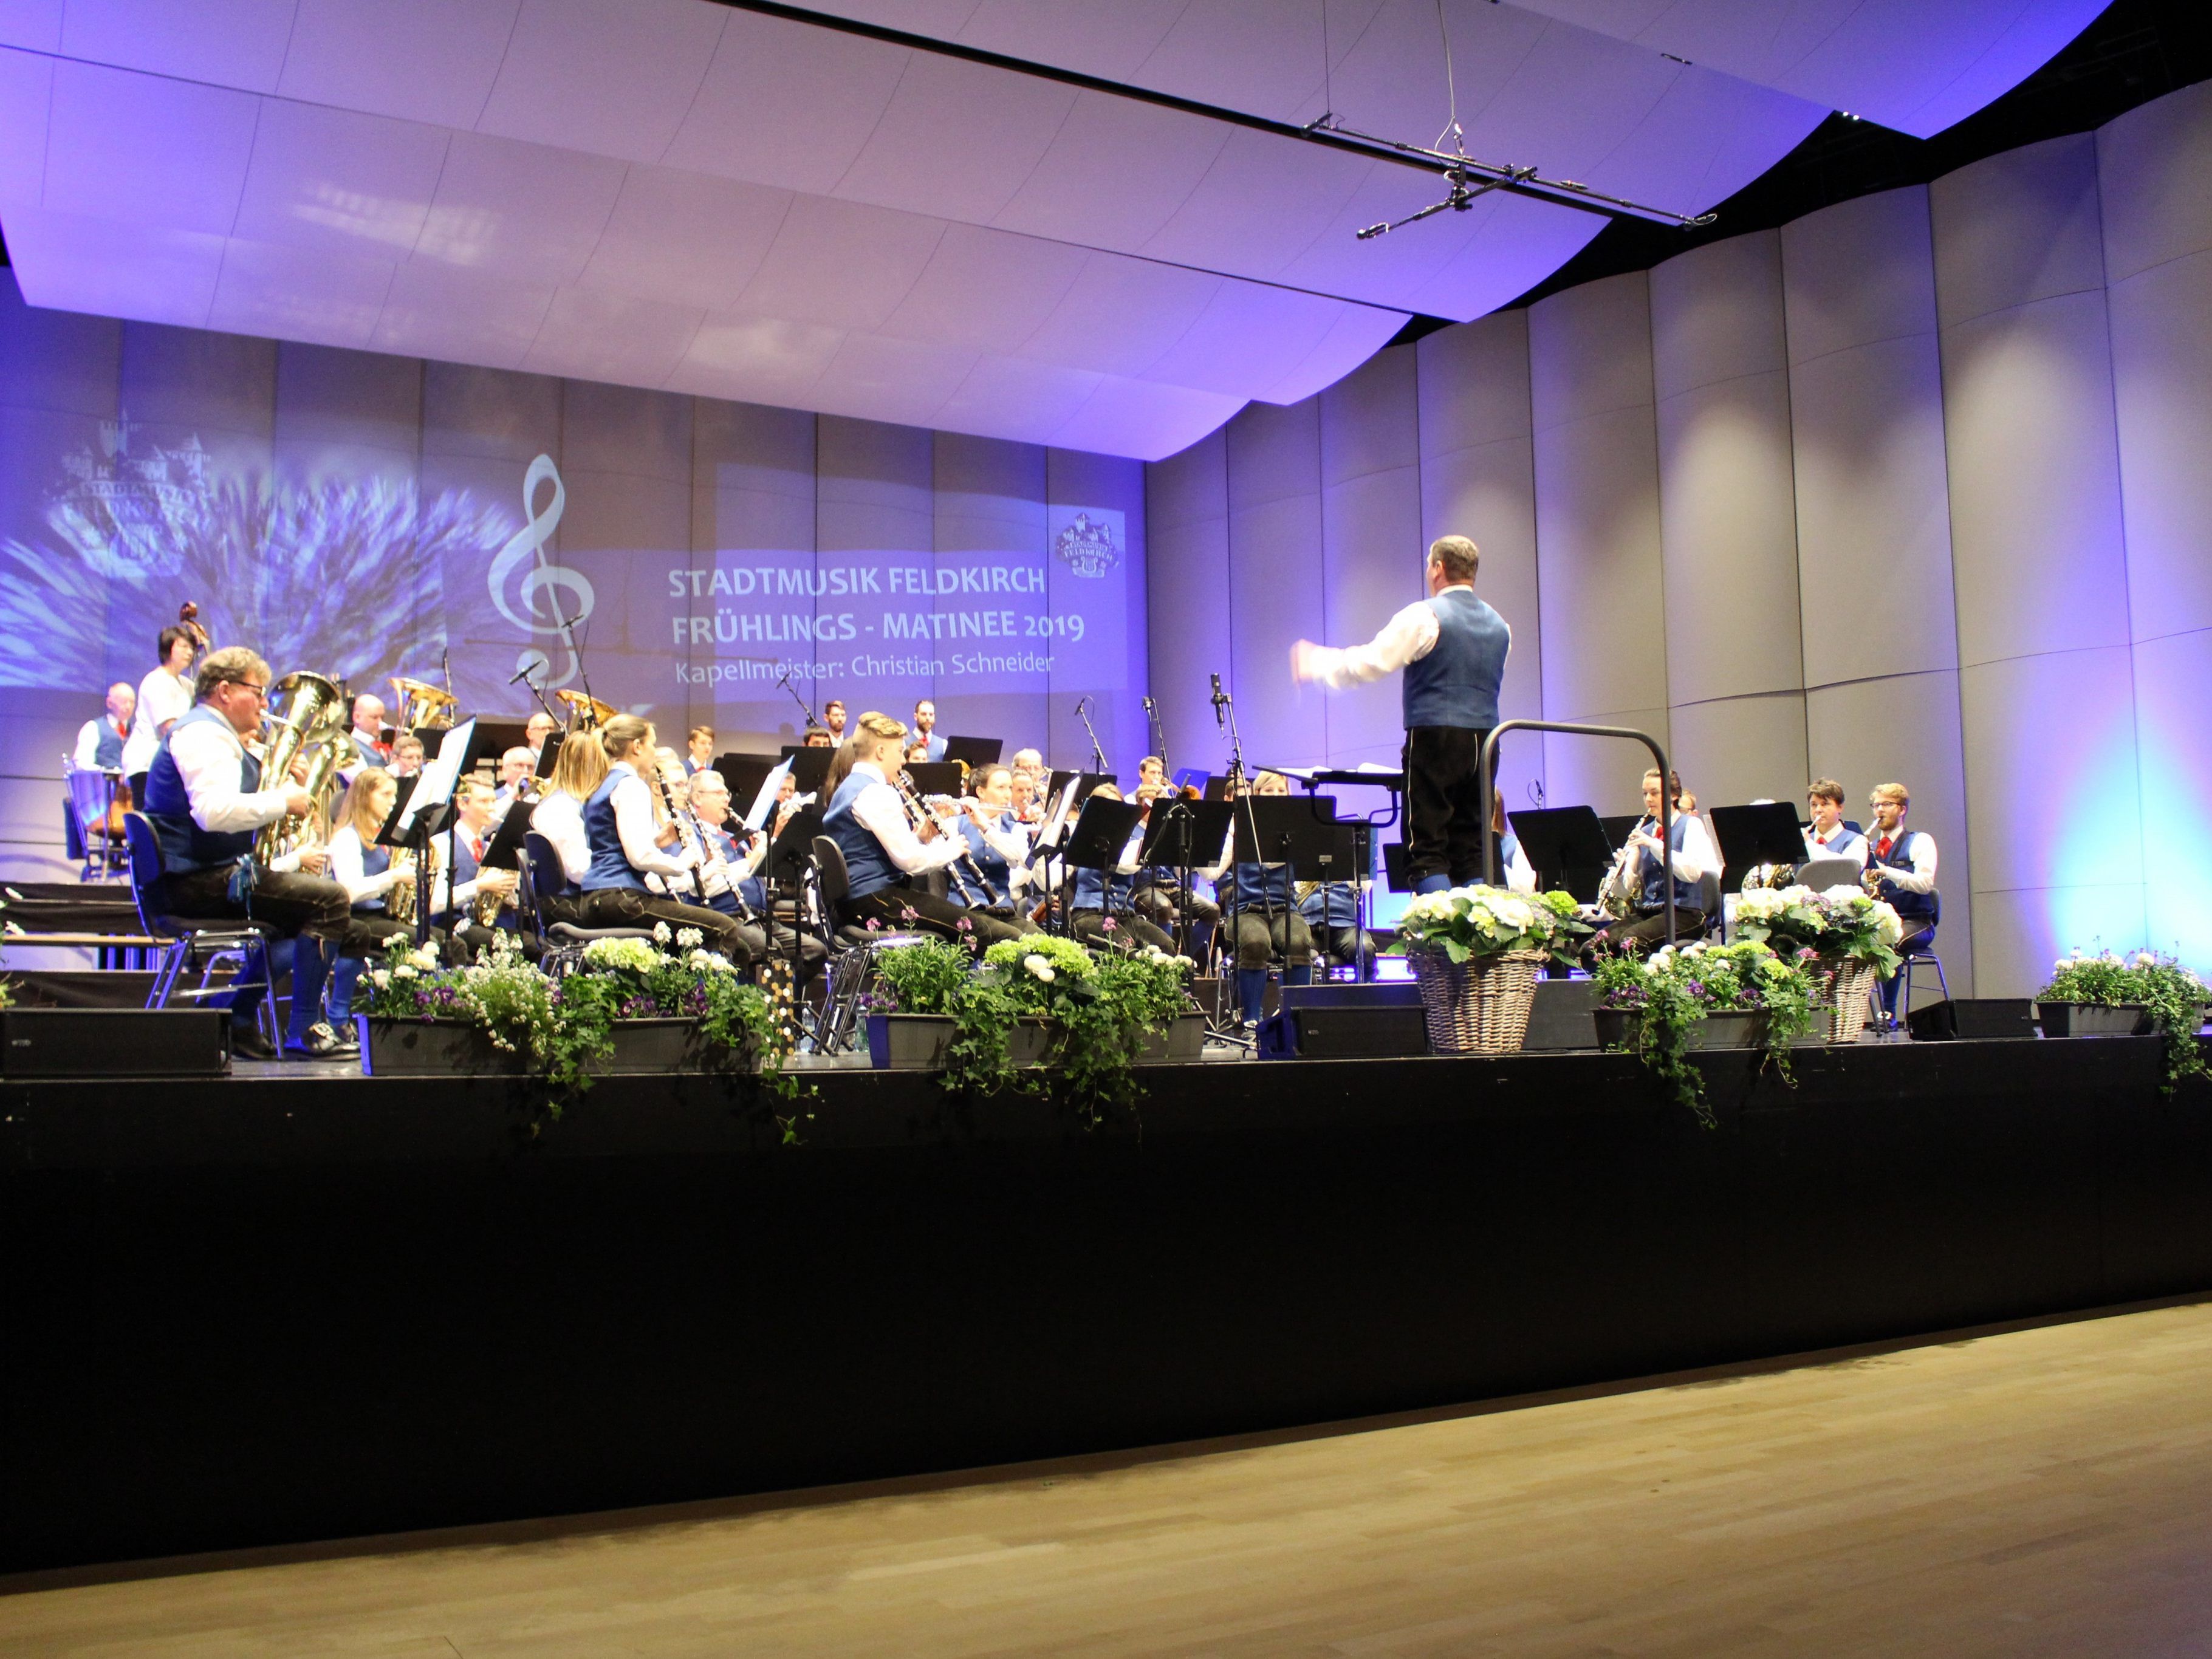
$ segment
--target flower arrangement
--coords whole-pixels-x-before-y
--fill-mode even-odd
[[[1066,938],[1036,934],[993,945],[976,960],[960,945],[936,939],[894,947],[878,954],[877,1011],[951,1016],[957,1023],[941,1082],[953,1093],[985,1094],[1004,1087],[1037,1096],[1057,1094],[1073,1103],[1087,1127],[1097,1127],[1107,1109],[1133,1104],[1138,1091],[1132,1069],[1148,1036],[1163,1032],[1188,1006],[1189,960],[1152,948],[1094,952]],[[1047,1021],[1048,1047],[1043,1067],[1018,1066],[1010,1054],[1010,1037],[1024,1018]]]
[[[743,979],[726,959],[706,951],[696,929],[672,933],[665,923],[655,927],[655,939],[600,939],[587,945],[577,970],[556,981],[526,958],[511,935],[499,934],[491,950],[467,966],[444,965],[435,940],[417,947],[402,937],[389,942],[384,963],[365,976],[364,1011],[374,1019],[453,1021],[482,1029],[498,1048],[523,1056],[548,1085],[556,1117],[563,1100],[584,1092],[614,1051],[616,1025],[625,1019],[681,1019],[695,1024],[704,1040],[731,1057],[760,1053],[763,1078],[788,1096],[796,1086],[781,1070],[779,1029],[765,994]]]
[[[1627,953],[1607,957],[1594,975],[1603,1007],[1632,1014],[1629,1048],[1705,1128],[1718,1127],[1705,1096],[1702,1075],[1686,1058],[1692,1032],[1698,1023],[1717,1012],[1765,1014],[1765,1060],[1792,1082],[1788,1047],[1814,1024],[1818,960],[1808,950],[1779,953],[1765,942],[1748,941],[1726,945],[1663,946],[1642,961]]]
[[[1809,950],[1828,964],[1856,963],[1870,966],[1881,980],[1893,977],[1902,962],[1895,948],[1904,937],[1903,921],[1892,905],[1855,887],[1838,886],[1819,893],[1802,885],[1779,890],[1755,890],[1741,895],[1735,911],[1735,929],[1740,939]]]
[[[1572,957],[1575,940],[1592,931],[1578,919],[1577,902],[1570,894],[1555,891],[1531,896],[1477,884],[1414,897],[1397,923],[1397,942],[1409,952],[1440,953],[1455,964],[1519,951],[1534,951],[1565,960]]]
[[[2166,1048],[2162,1091],[2170,1094],[2181,1080],[2191,1077],[2212,1077],[2197,1040],[2212,994],[2206,983],[2172,956],[2143,950],[2124,958],[2107,951],[2086,957],[2077,950],[2056,963],[2051,980],[2036,994],[2038,1002],[2066,1002],[2106,1006],[2142,1006]]]

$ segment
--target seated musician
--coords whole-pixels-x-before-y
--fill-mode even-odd
[[[1299,883],[1298,910],[1316,943],[1316,949],[1340,965],[1356,966],[1362,978],[1371,976],[1376,950],[1374,938],[1363,927],[1362,883],[1334,881]]]
[[[330,873],[346,890],[351,902],[355,936],[333,963],[328,981],[328,1021],[336,1031],[351,1030],[352,994],[368,957],[352,948],[358,944],[374,951],[389,937],[411,934],[411,926],[389,915],[388,895],[397,884],[414,881],[412,866],[402,859],[395,869],[391,847],[377,844],[375,838],[392,812],[398,788],[391,773],[380,766],[362,769],[342,797],[336,815],[337,827],[329,842]]]
[[[687,734],[687,750],[682,763],[686,776],[695,775],[702,771],[712,769],[717,735],[713,726],[702,724],[690,727]]]
[[[337,881],[295,871],[261,870],[252,860],[256,830],[290,817],[307,817],[315,811],[312,797],[288,778],[264,788],[260,763],[244,743],[261,729],[271,676],[267,663],[246,647],[225,647],[203,659],[195,684],[197,701],[158,745],[149,769],[144,809],[159,843],[171,913],[194,919],[248,918],[293,940],[293,990],[285,1055],[319,1059],[354,1052],[355,1043],[319,1021],[329,966],[343,947],[361,953],[370,942],[352,927],[351,900]],[[276,1058],[252,1018],[270,988],[265,951],[252,950],[231,1001],[233,1052],[255,1060]]]
[[[385,769],[389,763],[390,750],[381,736],[387,709],[380,699],[371,693],[356,696],[351,706],[350,753],[341,770],[349,775],[365,769]]]
[[[757,933],[758,953],[788,960],[793,955],[793,929],[775,918],[771,895],[760,874],[771,842],[765,831],[745,835],[744,824],[731,818],[732,802],[726,781],[711,767],[691,775],[688,787],[690,810],[708,842],[702,868],[708,904],[747,927],[749,945]],[[800,981],[811,980],[826,962],[826,949],[820,939],[804,933],[797,939]]]
[[[121,770],[123,753],[129,737],[137,700],[136,690],[128,682],[118,682],[107,689],[103,715],[85,723],[79,732],[71,759],[76,769],[116,772]]]
[[[450,836],[442,830],[434,838],[442,854],[450,846],[452,863],[441,868],[432,886],[432,923],[448,933],[463,960],[478,955],[493,946],[495,930],[514,933],[518,927],[514,896],[520,880],[515,870],[484,867],[482,861],[495,831],[495,797],[491,785],[474,775],[459,780],[453,796],[454,821]],[[479,902],[490,916],[489,922],[478,921]],[[524,947],[534,951],[534,941]]]
[[[1112,872],[1082,866],[1075,869],[1070,904],[1073,936],[1085,944],[1109,943],[1127,949],[1141,943],[1173,953],[1173,939],[1157,925],[1138,915],[1132,897],[1146,823],[1139,819]],[[1094,790],[1091,798],[1118,801],[1122,798],[1115,786],[1103,783]]]
[[[1668,779],[1676,798],[1668,846],[1662,846],[1656,833],[1662,802],[1662,779],[1656,769],[1646,772],[1643,783],[1644,815],[1630,835],[1606,881],[1607,890],[1627,897],[1631,913],[1597,933],[1584,948],[1586,956],[1607,948],[1643,951],[1666,937],[1665,880],[1671,871],[1674,905],[1675,939],[1680,942],[1698,938],[1705,927],[1701,879],[1721,866],[1703,821],[1694,812],[1694,799],[1683,791],[1678,774]]]
[[[823,833],[838,844],[847,864],[848,893],[837,922],[864,924],[872,919],[890,928],[915,928],[957,937],[963,921],[979,944],[1022,936],[1010,923],[911,885],[908,878],[950,866],[968,849],[962,836],[943,832],[933,817],[925,817],[918,829],[889,778],[899,769],[907,733],[901,722],[872,710],[859,716],[825,782],[828,805],[823,815]]]
[[[423,769],[426,755],[425,746],[422,739],[411,732],[402,732],[394,738],[391,747],[390,768],[397,776],[404,777],[419,775]]]
[[[811,725],[806,727],[802,738],[802,746],[809,748],[834,748],[837,746],[838,740],[826,727]]]
[[[926,739],[915,738],[908,744],[903,757],[907,764],[922,764],[930,763],[930,744]]]
[[[1866,861],[1867,846],[1864,836],[1849,828],[1843,820],[1844,792],[1840,781],[1822,777],[1808,787],[1808,804],[1810,823],[1803,832],[1807,861],[1844,858],[1863,864]]]
[[[956,820],[960,834],[967,842],[975,872],[979,873],[985,887],[981,907],[1025,933],[1035,928],[1019,906],[1018,890],[1024,884],[1032,839],[1030,830],[1016,817],[1013,810],[1014,775],[1007,766],[993,763],[972,774],[973,804]],[[963,883],[972,885],[976,874],[963,872]]]
[[[495,822],[504,817],[507,807],[516,800],[533,800],[538,793],[535,769],[538,752],[525,746],[517,746],[503,751],[499,763],[499,782],[494,794]]]
[[[909,744],[919,744],[925,752],[910,757],[921,763],[933,763],[944,761],[947,753],[947,739],[936,734],[937,710],[933,700],[922,698],[915,706],[913,724],[909,732]]]
[[[1313,938],[1307,922],[1294,905],[1290,866],[1285,863],[1243,862],[1230,867],[1237,837],[1234,821],[1218,862],[1199,872],[1214,883],[1223,913],[1228,919],[1231,943],[1236,953],[1237,994],[1243,1024],[1255,1028],[1261,1016],[1266,985],[1272,965],[1279,956],[1285,961],[1284,983],[1306,985],[1312,978]],[[1277,773],[1263,772],[1248,787],[1254,796],[1287,795],[1288,780]]]
[[[736,925],[744,953],[743,960],[757,963],[769,953],[768,927],[739,891],[745,872],[736,860],[735,843],[728,835],[707,835],[693,816],[693,776],[684,772],[682,760],[672,749],[661,748],[654,751],[661,791],[655,798],[656,807],[665,801],[678,837],[672,850],[691,865],[689,877],[674,879],[655,873],[646,876],[649,890],[713,909]],[[726,816],[728,804],[726,783],[719,795]],[[721,781],[718,772],[696,775]],[[634,762],[641,768],[647,763],[641,751]]]
[[[591,863],[590,842],[584,825],[584,805],[605,781],[609,769],[605,751],[595,732],[581,731],[568,734],[557,750],[553,769],[532,811],[529,830],[551,845],[561,863],[561,891],[538,897],[541,922],[577,925],[581,921],[582,882]]]
[[[682,849],[679,832],[663,811],[655,782],[647,781],[646,769],[656,769],[656,743],[652,725],[635,714],[619,714],[606,722],[598,733],[610,766],[607,775],[585,804],[583,818],[591,858],[582,880],[581,922],[591,927],[649,927],[656,921],[700,930],[707,947],[743,965],[750,959],[740,926],[732,919],[706,905],[654,894],[645,878],[652,874],[688,890],[691,884],[692,856]]]
[[[1895,908],[1905,933],[1896,949],[1900,957],[1930,949],[1941,914],[1940,895],[1936,888],[1938,850],[1932,835],[1905,825],[1910,805],[1909,793],[1902,783],[1878,784],[1870,793],[1869,805],[1874,817],[1866,836],[1866,870],[1871,891]],[[1897,1000],[1902,974],[1875,983],[1884,1015],[1893,1019],[1898,1014]]]
[[[531,715],[526,726],[524,745],[529,748],[534,756],[542,754],[547,738],[561,728],[558,721],[551,714],[542,710]]]
[[[1032,747],[1025,747],[1017,750],[1006,763],[1018,773],[1027,772],[1039,783],[1041,793],[1042,783],[1048,778],[1048,770],[1039,750]]]
[[[1016,823],[1031,829],[1042,823],[1044,815],[1038,775],[1023,768],[1009,768],[1009,810]]]

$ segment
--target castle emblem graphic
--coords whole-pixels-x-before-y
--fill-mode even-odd
[[[1079,510],[1055,539],[1054,554],[1077,576],[1088,579],[1103,578],[1121,562],[1121,550],[1116,544],[1112,528],[1105,522]]]

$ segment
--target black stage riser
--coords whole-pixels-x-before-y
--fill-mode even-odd
[[[529,1151],[515,1150],[520,1113],[496,1085],[393,1080],[8,1085],[0,1126],[0,1567],[14,1569],[641,1504],[1126,1446],[1414,1408],[2212,1287],[2212,1091],[2159,1097],[2155,1042],[2127,1039],[1804,1051],[1794,1092],[1738,1054],[1705,1059],[1722,1128],[1702,1132],[1618,1055],[1159,1067],[1141,1127],[1085,1139],[1051,1108],[1011,1102],[958,1109],[924,1075],[827,1075],[802,1148],[779,1148],[742,1097],[712,1082],[605,1081]]]

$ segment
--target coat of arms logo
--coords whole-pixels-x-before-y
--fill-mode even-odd
[[[1103,578],[1120,562],[1121,555],[1109,525],[1080,511],[1056,538],[1054,550],[1057,557],[1077,576],[1090,579]]]

